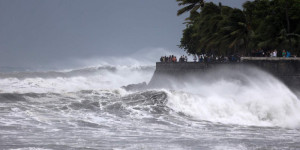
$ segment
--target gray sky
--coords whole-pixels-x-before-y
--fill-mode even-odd
[[[120,56],[122,57],[143,49],[160,48],[175,51],[182,51],[175,45],[179,45],[182,32],[185,26],[182,23],[186,16],[177,17],[176,13],[179,8],[175,0],[0,0],[0,66],[23,67],[50,66],[50,64],[67,63],[73,59],[87,59],[93,57]],[[241,8],[242,3],[247,0],[234,0],[236,1],[222,0],[223,5],[229,5],[235,7]],[[218,3],[221,0],[211,0]]]

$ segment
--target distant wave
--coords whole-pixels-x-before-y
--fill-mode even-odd
[[[79,69],[70,70],[66,71],[48,71],[42,72],[30,71],[12,72],[4,73],[0,73],[0,79],[7,78],[16,78],[20,79],[31,78],[47,78],[66,77],[70,77],[86,75],[93,75],[103,71],[115,72],[122,69],[127,69],[133,71],[146,71],[153,70],[156,68],[153,66],[101,66],[97,67],[91,67]]]
[[[155,66],[102,66],[98,67],[93,67],[63,71],[36,72],[27,72],[5,73],[0,74],[0,88],[0,93],[11,93],[15,92],[20,93],[28,93],[32,92],[34,93],[57,92],[70,92],[84,90],[107,89],[115,89],[125,85],[138,83],[145,82],[149,82],[155,69]]]

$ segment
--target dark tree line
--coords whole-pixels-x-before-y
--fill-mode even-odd
[[[248,1],[243,4],[243,10],[226,6],[224,6],[220,3],[217,5],[211,2],[204,4],[203,0],[177,0],[179,6],[185,6],[178,11],[177,16],[187,12],[191,13],[185,21],[186,27],[183,32],[179,47],[184,49],[188,53],[192,54],[209,53],[220,55],[238,54],[246,56],[250,55],[251,51],[259,49],[270,50],[278,49],[279,50],[285,49],[298,56],[300,55],[300,0],[260,0]]]

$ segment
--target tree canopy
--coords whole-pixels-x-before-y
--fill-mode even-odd
[[[190,14],[185,23],[187,28],[183,30],[183,35],[181,39],[179,47],[183,49],[189,54],[212,53],[220,55],[226,55],[236,53],[242,55],[249,55],[252,50],[259,49],[269,50],[278,49],[278,50],[285,49],[290,51],[294,54],[300,55],[300,0],[260,0],[248,1],[243,4],[243,9],[232,8],[228,6],[223,6],[220,2],[218,5],[211,2],[204,4],[202,0],[177,0],[179,6],[185,6],[179,10],[177,14],[180,15],[187,12]]]

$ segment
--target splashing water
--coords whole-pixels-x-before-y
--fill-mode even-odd
[[[300,127],[300,102],[296,95],[285,85],[280,81],[272,76],[264,72],[254,68],[245,68],[242,72],[238,72],[231,70],[228,68],[223,68],[209,73],[201,78],[189,77],[183,85],[175,85],[175,89],[179,89],[183,91],[181,93],[176,90],[172,92],[168,92],[169,98],[168,106],[177,111],[201,120],[205,120],[215,122],[234,124],[260,126],[275,126],[295,128]]]
[[[120,87],[129,84],[144,82],[149,82],[155,69],[153,66],[115,66],[111,65],[64,71],[40,72],[24,72],[0,74],[0,149],[7,149],[137,149],[295,149],[299,148],[300,106],[299,99],[290,89],[277,79],[265,72],[252,68],[246,68],[242,71],[237,72],[228,68],[219,69],[209,72],[201,77],[188,76],[181,82],[173,81],[172,90],[163,88],[138,91],[126,91]]]

